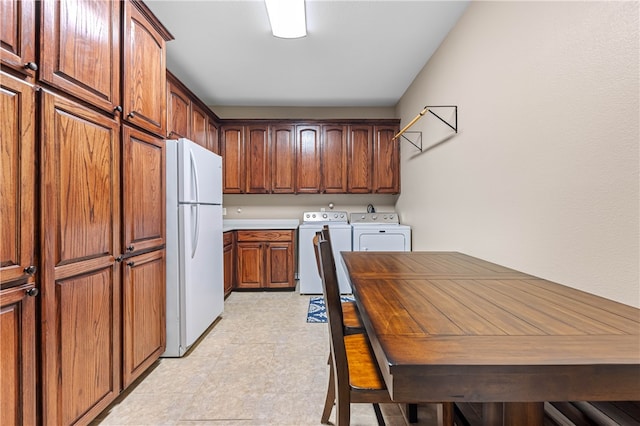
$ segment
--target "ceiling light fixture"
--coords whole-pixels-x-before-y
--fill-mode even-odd
[[[265,3],[272,30],[273,36],[281,38],[298,38],[306,36],[306,28],[305,5],[304,0],[265,0]]]

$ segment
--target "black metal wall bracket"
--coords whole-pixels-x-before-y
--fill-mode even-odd
[[[423,151],[422,142],[422,131],[408,131],[408,129],[424,115],[427,111],[457,133],[458,131],[458,120],[457,105],[435,105],[433,106],[425,106],[421,112],[406,126],[397,134],[393,137],[395,139],[401,136],[422,152]],[[431,108],[454,108],[454,122],[452,124],[430,109]],[[408,133],[417,135],[416,141],[413,141],[404,135]]]

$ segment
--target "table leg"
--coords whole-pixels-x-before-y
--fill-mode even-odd
[[[503,426],[503,412],[504,404],[497,402],[492,402],[490,403],[483,403],[482,408],[482,422],[483,426]]]
[[[504,426],[542,426],[544,419],[544,402],[512,402],[504,404]]]

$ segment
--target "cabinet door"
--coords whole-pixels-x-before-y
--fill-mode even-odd
[[[0,177],[0,282],[4,283],[12,281],[29,279],[25,269],[34,265],[35,227],[35,147],[34,130],[35,124],[34,91],[32,86],[1,73],[0,106]]]
[[[123,69],[123,116],[125,120],[140,127],[163,137],[166,133],[166,56],[165,39],[159,32],[156,25],[152,25],[146,7],[141,2],[125,1]]]
[[[282,124],[272,125],[271,154],[271,181],[273,193],[295,193],[296,160],[295,129],[293,125]]]
[[[123,387],[127,387],[131,383],[155,362],[165,350],[166,344],[166,299],[165,250],[159,250],[128,258],[123,266],[123,356],[122,360],[123,376]]]
[[[269,127],[266,125],[251,125],[245,127],[245,132],[244,153],[246,164],[244,169],[246,173],[246,193],[270,193],[270,182]]]
[[[27,291],[35,289],[31,283],[6,290],[0,291],[0,357],[1,361],[0,366],[0,396],[0,410],[3,424],[10,425],[36,425],[36,348],[35,331],[36,325],[35,298],[30,296]]]
[[[36,25],[35,4],[35,0],[2,0],[0,3],[0,58],[2,65],[7,66],[16,71],[21,75],[28,77],[34,77],[37,66],[35,60],[35,31]]]
[[[373,148],[372,127],[367,125],[353,125],[349,127],[348,178],[348,189],[350,193],[366,193],[371,192],[372,184]]]
[[[243,149],[244,131],[243,126],[222,126],[221,152],[223,164],[223,193],[240,193],[244,192],[244,175],[243,160],[244,156]]]
[[[296,156],[297,160],[296,175],[296,192],[301,193],[319,193],[321,188],[321,146],[320,127],[315,125],[300,125],[296,127],[296,144],[297,148]]]
[[[119,126],[115,121],[73,102],[42,91],[41,163],[41,245],[42,395],[42,424],[58,424],[87,423],[112,402],[120,391],[120,279],[114,258],[120,254]]]
[[[193,102],[191,105],[191,126],[190,139],[203,147],[208,149],[207,132],[208,117],[204,111]]]
[[[391,193],[395,194],[400,192],[400,154],[399,139],[392,140],[394,135],[398,132],[398,128],[394,126],[374,126],[374,168],[373,191],[377,193]]]
[[[347,193],[347,126],[333,125],[324,125],[322,128],[322,166],[323,192],[330,193]]]
[[[209,117],[208,122],[207,130],[208,136],[207,135],[208,146],[209,150],[217,154],[220,152],[219,141],[219,127],[217,123]]]
[[[293,265],[294,263],[293,242],[270,242],[266,244],[266,278],[265,287],[272,288],[290,288],[294,287],[294,276]]]
[[[123,210],[123,249],[128,253],[160,247],[165,244],[165,217],[166,213],[165,196],[165,145],[164,140],[127,126],[123,126],[123,163],[122,188]]]
[[[259,288],[263,287],[264,277],[264,256],[263,243],[257,242],[237,243],[237,270],[236,279],[237,288]]]
[[[120,1],[71,0],[44,0],[42,4],[41,48],[41,64],[39,79],[48,83],[107,111],[113,111],[120,101]]]
[[[189,138],[190,132],[190,101],[187,95],[175,84],[170,80],[167,81],[167,92],[168,132],[168,139]]]

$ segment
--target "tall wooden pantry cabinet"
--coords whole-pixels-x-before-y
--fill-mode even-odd
[[[35,119],[34,98],[35,94],[33,85],[3,73],[0,77],[0,172],[1,179],[0,190],[0,360],[0,410],[3,424],[36,424],[36,298],[39,286],[35,252],[36,247],[35,176]]]
[[[29,425],[34,424],[57,425],[88,424],[165,351],[165,226],[166,44],[172,37],[141,0],[21,0],[3,0],[0,4],[1,20],[1,150],[0,187],[1,228],[0,337],[3,424]]]

